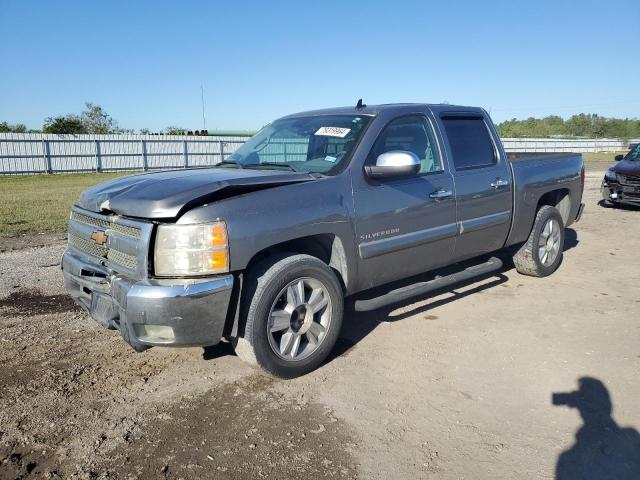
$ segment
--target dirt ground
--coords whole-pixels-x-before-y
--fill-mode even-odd
[[[638,472],[640,457],[640,426],[640,210],[598,207],[601,172],[588,173],[583,220],[568,230],[564,261],[558,272],[545,280],[521,276],[509,267],[499,274],[393,310],[346,315],[346,327],[330,361],[314,373],[292,381],[273,380],[242,364],[226,343],[207,349],[154,349],[137,354],[115,334],[96,325],[64,295],[59,264],[64,242],[0,252],[0,478],[158,478],[165,479],[318,478],[347,479],[434,478],[438,479],[605,478],[599,473],[612,471],[618,479]],[[614,411],[609,415],[608,394]]]

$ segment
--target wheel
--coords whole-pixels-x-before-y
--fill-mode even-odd
[[[563,220],[558,210],[551,206],[542,206],[537,212],[531,232],[527,240],[514,255],[513,260],[517,271],[522,274],[538,277],[544,277],[553,273],[558,267],[562,259],[565,234]]]
[[[244,319],[244,327],[234,342],[235,351],[240,358],[250,364],[261,368],[273,375],[282,378],[291,378],[303,375],[317,368],[328,356],[335,344],[341,328],[343,315],[343,295],[340,283],[331,269],[317,258],[308,255],[288,254],[264,262],[248,273],[241,303],[241,314]]]

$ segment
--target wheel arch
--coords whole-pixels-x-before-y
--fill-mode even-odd
[[[248,262],[245,270],[249,270],[259,263],[267,259],[281,254],[286,252],[296,254],[306,254],[317,258],[326,264],[333,270],[337,277],[345,294],[348,290],[351,278],[344,244],[338,235],[330,233],[317,234],[295,238],[271,245],[255,253]]]
[[[547,192],[542,195],[537,202],[536,213],[542,206],[546,205],[554,207],[558,210],[562,218],[564,226],[568,224],[572,206],[571,199],[571,193],[569,189],[565,188],[559,188]]]
[[[514,203],[513,224],[505,245],[507,247],[518,245],[526,241],[533,227],[536,216],[539,210],[545,205],[557,208],[559,211],[565,227],[572,223],[570,220],[572,213],[572,193],[571,189],[564,186],[560,188],[551,188],[545,191],[530,191],[526,188],[520,193],[514,197]]]

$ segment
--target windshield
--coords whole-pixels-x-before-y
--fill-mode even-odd
[[[639,143],[626,155],[625,160],[632,161],[640,161],[640,143]]]
[[[235,163],[244,168],[261,168],[270,169],[279,168],[312,173],[331,175],[337,173],[349,158],[353,149],[372,117],[359,115],[329,115],[292,118],[278,120],[265,127],[233,153],[227,160],[228,163]]]

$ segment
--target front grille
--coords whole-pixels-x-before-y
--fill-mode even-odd
[[[138,239],[140,238],[140,230],[141,229],[117,223],[107,217],[105,218],[97,218],[77,212],[73,211],[71,215],[71,219],[79,223],[106,229],[108,228],[123,235],[133,238]]]
[[[617,178],[619,183],[626,185],[640,186],[640,176],[617,174]]]
[[[146,222],[136,221],[115,215],[103,215],[85,211],[75,207],[70,216],[68,241],[69,247],[99,260],[98,263],[103,265],[118,273],[123,273],[132,278],[143,278],[146,273],[146,254],[153,224]]]
[[[107,257],[108,249],[101,245],[96,244],[93,240],[87,240],[81,237],[70,231],[68,237],[68,244],[92,256],[105,258]]]
[[[109,249],[107,253],[107,258],[111,261],[123,267],[133,271],[137,270],[138,262],[136,257],[113,249]]]

